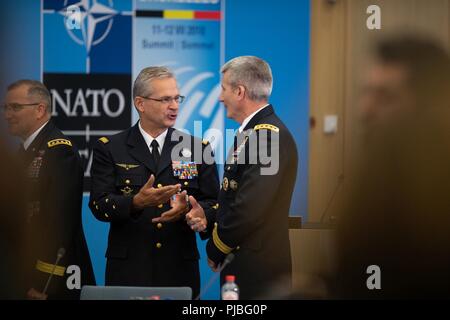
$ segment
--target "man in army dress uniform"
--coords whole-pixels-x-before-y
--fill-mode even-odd
[[[28,185],[24,192],[27,198],[27,215],[22,221],[25,231],[24,265],[26,293],[28,299],[78,299],[80,292],[78,285],[95,284],[89,253],[82,229],[81,214],[83,171],[81,160],[75,147],[51,121],[51,100],[49,92],[42,83],[32,80],[19,80],[8,87],[4,112],[9,132],[23,140],[19,154],[23,162]],[[69,275],[77,273],[81,276],[80,282],[68,280],[75,288],[68,289],[67,282]],[[65,272],[69,265],[79,266],[79,271]],[[47,280],[52,273],[52,280],[46,289]]]
[[[106,285],[139,286],[187,286],[192,288],[194,297],[198,294],[200,282],[198,259],[199,255],[196,243],[196,233],[187,224],[184,216],[188,210],[187,195],[193,195],[205,210],[207,218],[214,221],[219,185],[217,169],[212,154],[212,149],[209,144],[172,128],[177,117],[179,105],[185,97],[180,96],[174,75],[165,67],[149,67],[142,70],[135,81],[133,89],[134,104],[139,114],[140,119],[138,123],[126,131],[110,137],[101,137],[95,146],[92,168],[92,185],[90,207],[93,213],[98,220],[110,223],[110,228],[107,252]],[[201,232],[203,238],[208,236],[208,232]]]
[[[270,297],[269,291],[272,286],[283,286],[286,290],[291,284],[291,263],[288,227],[288,220],[291,198],[296,178],[298,160],[295,141],[286,127],[276,115],[273,108],[268,102],[272,87],[272,75],[269,65],[260,58],[249,56],[243,56],[231,60],[222,67],[222,88],[220,99],[224,104],[227,111],[227,116],[241,124],[235,139],[234,149],[230,151],[225,168],[222,186],[219,194],[217,220],[214,226],[208,225],[208,229],[213,228],[212,236],[207,243],[207,251],[210,268],[217,269],[229,253],[233,252],[235,258],[222,272],[222,284],[226,274],[235,275],[240,289],[240,299],[246,299]],[[195,207],[187,214],[189,224],[196,225],[200,224],[190,221],[189,217],[202,217],[201,209]]]

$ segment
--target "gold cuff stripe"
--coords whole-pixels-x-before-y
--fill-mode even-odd
[[[279,128],[273,125],[269,124],[259,124],[254,127],[254,130],[267,129],[272,131],[279,132]]]
[[[37,260],[36,265],[36,269],[42,272],[51,274],[53,272],[54,275],[60,276],[64,276],[66,268],[58,265],[56,265],[56,268],[54,264],[52,264],[46,263],[40,260]],[[54,273],[53,270],[54,266],[55,268]]]
[[[217,223],[215,223],[213,233],[213,241],[215,245],[219,250],[225,254],[229,254],[233,249],[229,247],[221,241],[218,235],[217,228]]]
[[[66,139],[55,139],[47,142],[49,148],[59,145],[65,145],[72,146],[72,142]]]

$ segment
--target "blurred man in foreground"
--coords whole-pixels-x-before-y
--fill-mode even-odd
[[[345,208],[340,217],[338,232],[338,268],[331,286],[331,296],[342,298],[450,298],[450,284],[448,273],[450,266],[450,168],[450,58],[446,51],[431,41],[410,37],[400,37],[383,41],[377,46],[375,63],[368,75],[361,102],[366,127],[361,151],[351,179]],[[369,277],[375,273],[369,266],[379,268],[379,278]]]

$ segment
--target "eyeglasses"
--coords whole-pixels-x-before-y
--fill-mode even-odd
[[[10,103],[2,106],[2,111],[6,113],[7,111],[17,112],[21,111],[24,107],[33,106],[39,105],[41,103],[29,103],[25,104],[15,103]]]
[[[179,104],[183,103],[184,99],[185,101],[185,96],[177,95],[179,96],[171,97],[164,97],[157,99],[158,98],[145,97],[141,97],[147,100],[151,100],[163,103],[164,104],[169,104],[173,101]]]

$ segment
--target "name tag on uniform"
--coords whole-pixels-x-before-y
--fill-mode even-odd
[[[181,161],[172,161],[172,167],[174,176],[184,180],[188,179],[192,179],[198,176],[197,166],[195,162]]]

